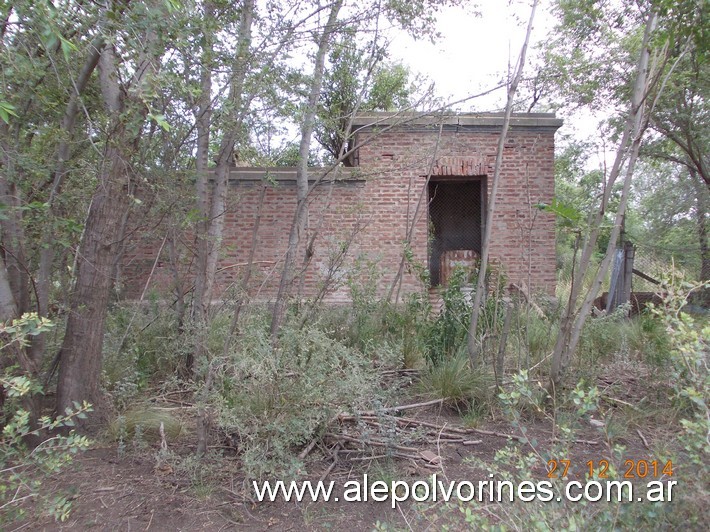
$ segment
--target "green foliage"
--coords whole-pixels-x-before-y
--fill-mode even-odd
[[[315,134],[318,141],[333,159],[337,159],[350,134],[349,126],[353,113],[368,111],[392,111],[404,109],[410,105],[415,89],[407,67],[399,63],[389,63],[385,61],[387,49],[375,42],[359,43],[356,27],[351,27],[344,31],[332,47],[329,57],[330,66],[325,75]]]
[[[215,387],[209,401],[215,408],[220,429],[229,437],[240,452],[246,473],[253,478],[268,475],[296,477],[305,472],[303,463],[297,457],[295,451],[315,438],[336,413],[367,407],[375,395],[377,379],[371,363],[360,352],[333,339],[316,324],[307,324],[301,330],[285,325],[278,348],[273,349],[265,321],[258,316],[251,316],[245,326],[249,331],[226,358],[213,361],[212,367],[216,369]]]
[[[518,309],[513,322],[513,348],[517,345],[519,354],[521,350],[525,354],[526,364],[519,369],[528,368],[540,362],[552,351],[555,341],[558,323],[555,315],[541,315],[524,307]]]
[[[525,413],[535,415],[543,414],[545,403],[548,397],[548,394],[539,381],[531,379],[527,370],[521,370],[513,375],[510,389],[506,391],[501,392],[498,397],[504,410],[512,419],[516,426],[521,426],[521,419],[520,415]]]
[[[592,374],[604,364],[616,360],[635,360],[644,361],[659,366],[665,365],[668,360],[669,338],[659,318],[646,312],[630,319],[626,318],[627,308],[619,307],[612,314],[595,317],[590,317],[585,324],[577,350],[579,369],[583,374]]]
[[[444,399],[446,404],[462,413],[472,410],[481,411],[481,408],[489,404],[492,397],[492,377],[479,367],[475,371],[470,368],[470,362],[464,348],[458,355],[448,357],[436,364],[430,366],[422,373],[419,385],[422,391],[431,397]]]
[[[147,306],[128,305],[115,307],[108,317],[104,345],[103,365],[102,369],[104,385],[118,408],[122,410],[132,404],[139,393],[150,386],[158,386],[172,383],[179,369],[183,367],[187,355],[193,348],[191,339],[195,338],[187,332],[183,335],[178,334],[174,316],[166,309],[154,303]]]
[[[706,317],[700,324],[691,316],[682,311],[689,291],[703,287],[686,282],[681,275],[674,274],[666,282],[669,296],[665,302],[667,309],[654,309],[654,313],[662,320],[668,333],[670,346],[669,356],[673,375],[672,380],[676,394],[688,407],[689,416],[681,421],[685,432],[682,438],[687,455],[687,459],[700,468],[697,472],[699,478],[710,476],[710,467],[707,458],[710,453],[710,375],[707,364],[710,353],[710,325]]]
[[[556,216],[561,218],[564,224],[568,224],[573,227],[575,227],[582,221],[582,215],[578,210],[571,206],[563,204],[558,198],[553,198],[552,204],[539,204],[538,207],[545,211],[555,215]]]
[[[46,318],[39,317],[35,312],[23,314],[20,318],[13,320],[8,324],[0,323],[0,334],[3,339],[2,351],[11,345],[15,344],[21,347],[26,347],[29,343],[28,336],[36,336],[53,328],[54,324]]]
[[[556,215],[558,255],[565,255],[571,252],[575,245],[576,240],[587,235],[590,229],[588,222],[596,213],[605,185],[605,175],[599,170],[589,170],[589,162],[593,152],[593,146],[588,143],[573,141],[567,144],[562,151],[555,155],[555,191],[556,195],[551,204],[541,204],[537,207]],[[604,254],[612,221],[611,217],[618,203],[621,186],[617,183],[612,192],[606,214],[602,221],[597,253]]]
[[[407,367],[421,367],[428,347],[426,333],[429,325],[430,306],[427,295],[423,293],[416,293],[408,295],[403,305],[395,305],[381,298],[377,288],[382,275],[378,261],[365,257],[358,257],[347,272],[345,283],[350,292],[352,302],[351,306],[335,309],[322,313],[319,319],[322,326],[331,337],[349,347],[360,351],[380,364],[403,364]]]
[[[441,296],[444,303],[441,313],[437,316],[432,324],[428,333],[429,339],[429,361],[434,365],[456,357],[466,343],[467,334],[470,320],[472,292],[470,288],[475,281],[471,279],[470,273],[466,268],[455,267]]]
[[[650,160],[640,166],[641,170],[633,185],[636,199],[634,209],[639,221],[633,225],[627,224],[627,232],[643,253],[667,267],[673,262],[675,268],[681,268],[692,274],[694,278],[700,279],[702,259],[698,229],[703,217],[707,217],[706,205],[710,205],[710,192],[700,176],[689,174],[688,167],[661,160]],[[674,151],[665,143],[659,141],[645,147],[651,158],[675,157]],[[653,275],[657,272],[645,272]]]
[[[0,388],[7,398],[3,406],[2,432],[0,438],[0,525],[9,524],[25,515],[27,502],[38,499],[47,505],[51,514],[59,521],[65,521],[69,515],[70,503],[65,498],[56,497],[53,502],[46,502],[50,499],[41,493],[42,477],[60,470],[71,463],[74,454],[89,447],[90,440],[71,431],[67,435],[53,434],[57,429],[73,427],[75,418],[84,419],[91,410],[91,405],[74,403],[75,407],[54,418],[43,416],[34,422],[31,418],[30,411],[26,409],[23,400],[42,391],[40,385],[23,375],[14,376],[7,369],[0,377]],[[52,325],[47,321],[27,314],[8,325],[2,325],[3,341],[2,350],[12,343],[25,344],[27,335],[40,334]],[[27,442],[29,437],[40,438],[41,442],[32,448],[28,447]]]
[[[9,124],[10,116],[17,117],[19,115],[16,114],[14,105],[13,105],[6,101],[0,99],[0,118],[7,124]]]
[[[558,0],[552,8],[559,21],[552,38],[544,44],[545,62],[544,83],[556,94],[558,101],[570,107],[585,106],[595,110],[602,109],[612,101],[624,100],[628,96],[633,72],[629,65],[633,65],[640,42],[639,36],[649,2],[642,2],[643,7],[627,3],[601,3],[584,0]]]
[[[623,354],[628,355],[626,309],[618,308],[611,314],[598,317],[590,317],[585,323],[577,351],[580,367],[595,367],[600,361],[613,359],[616,355]],[[625,349],[625,353],[620,352]]]

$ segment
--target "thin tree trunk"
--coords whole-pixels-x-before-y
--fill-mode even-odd
[[[700,263],[699,281],[706,281],[710,280],[710,248],[708,244],[708,215],[709,211],[708,202],[708,197],[710,194],[704,184],[699,178],[697,171],[688,164],[690,176],[696,197],[696,212],[695,212],[701,264]]]
[[[315,124],[315,118],[321,89],[325,66],[325,59],[329,46],[331,38],[336,29],[336,22],[344,0],[336,0],[331,7],[327,23],[320,37],[316,54],[313,77],[304,118],[301,127],[301,138],[299,148],[299,158],[296,175],[297,197],[297,203],[289,237],[289,241],[277,297],[274,306],[270,330],[272,343],[276,344],[279,332],[283,322],[294,277],[295,263],[298,247],[303,238],[307,240],[308,218],[307,200],[309,191],[308,180],[308,162],[311,140]]]
[[[611,263],[625,213],[632,177],[642,138],[646,125],[644,107],[649,88],[649,67],[650,53],[648,48],[651,36],[656,26],[657,16],[654,12],[648,17],[637,67],[636,78],[626,128],[617,152],[615,161],[606,184],[606,189],[590,237],[585,244],[579,269],[575,278],[575,284],[562,317],[560,328],[552,356],[552,364],[550,378],[550,389],[552,393],[559,386],[576,348],[584,325]],[[621,172],[622,163],[628,154],[622,192],[605,256],[578,312],[576,312],[577,303],[594,248],[611,190]]]
[[[210,242],[208,237],[210,225],[210,194],[209,161],[210,132],[212,116],[212,71],[213,41],[210,26],[214,19],[214,6],[210,0],[203,2],[203,37],[204,41],[201,64],[201,92],[198,101],[198,114],[196,120],[197,139],[196,166],[196,181],[197,205],[200,217],[196,230],[196,259],[195,286],[191,310],[191,316],[199,334],[204,334],[209,306],[208,296],[209,286],[207,268]],[[185,361],[185,376],[191,375],[195,358],[201,357],[204,338],[198,338],[194,352],[189,352]]]
[[[4,258],[0,255],[0,322],[6,322],[17,317],[17,308],[13,292],[10,285]]]
[[[214,183],[210,183],[210,172],[208,164],[209,130],[211,123],[211,76],[210,65],[211,49],[205,50],[205,60],[209,64],[203,65],[200,113],[198,119],[198,156],[197,161],[199,206],[203,218],[196,286],[195,302],[193,307],[201,317],[206,317],[210,305],[224,225],[224,216],[229,169],[233,160],[235,145],[240,131],[244,113],[243,94],[248,66],[252,24],[254,12],[254,0],[247,0],[242,8],[238,46],[228,98],[234,108],[231,119],[225,127],[225,132],[221,141],[214,172]],[[206,2],[206,9],[209,16],[213,16],[213,6]]]
[[[196,303],[201,309],[198,333],[199,337],[195,350],[195,361],[202,360],[206,354],[207,317],[215,279],[225,220],[226,196],[230,166],[233,160],[235,145],[240,132],[245,110],[243,97],[250,55],[252,25],[255,7],[254,0],[245,0],[241,13],[238,44],[229,94],[229,99],[234,108],[231,121],[227,125],[221,142],[215,170],[215,182],[210,191],[210,196],[206,232],[207,247],[203,262],[200,266],[204,269],[198,272],[201,286]],[[199,457],[205,454],[208,444],[207,439],[209,432],[209,415],[205,406],[212,384],[213,369],[210,363],[207,375],[200,391],[197,408],[197,453]]]
[[[212,110],[212,69],[213,41],[209,26],[214,18],[214,8],[211,2],[208,0],[203,3],[203,18],[205,26],[203,30],[203,37],[204,41],[201,64],[201,91],[198,103],[198,114],[196,120],[197,139],[196,168],[197,177],[196,182],[196,190],[200,219],[197,229],[197,254],[195,288],[192,310],[192,316],[197,323],[201,323],[206,319],[207,305],[205,301],[205,295],[207,291],[207,257],[209,249],[209,242],[207,236],[209,228],[210,200],[209,165],[209,155],[210,133]],[[188,359],[188,368],[193,363]]]
[[[434,168],[436,164],[438,152],[440,146],[443,129],[443,119],[439,124],[439,128],[436,140],[430,161],[429,166],[425,180],[418,198],[412,218],[411,225],[409,225],[409,213],[407,213],[407,222],[408,226],[405,233],[405,240],[404,242],[398,270],[391,284],[386,298],[387,302],[391,302],[395,289],[397,290],[394,301],[395,304],[398,304],[401,286],[403,274],[409,248],[419,218],[421,207],[427,195],[429,185]]]
[[[508,90],[504,120],[498,144],[491,190],[486,217],[486,223],[482,246],[481,260],[467,340],[467,347],[471,366],[474,367],[480,354],[477,332],[479,316],[486,297],[486,279],[489,256],[490,239],[493,225],[505,142],[509,127],[515,95],[525,66],[527,48],[529,42],[538,1],[535,0],[532,6],[527,28],[526,36],[521,51],[520,56],[513,79]]]
[[[0,221],[0,234],[8,281],[15,299],[18,316],[28,311],[30,306],[29,289],[29,278],[25,253],[25,238],[22,217],[22,202],[21,193],[16,184],[19,178],[16,166],[13,145],[10,140],[11,132],[8,124],[1,124],[0,129],[0,149],[2,153],[2,174],[0,174],[0,202],[7,207],[6,214]]]
[[[177,245],[179,240],[178,230],[172,223],[168,231],[168,249],[170,265],[173,274],[173,278],[175,286],[175,315],[178,335],[184,333],[184,323],[186,311],[185,296],[185,289],[183,285],[183,279],[180,270],[181,255]]]

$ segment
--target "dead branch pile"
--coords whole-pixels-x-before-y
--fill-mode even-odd
[[[481,439],[474,439],[473,435],[484,435],[516,440],[523,443],[523,439],[515,435],[477,429],[441,425],[409,417],[397,415],[401,412],[436,405],[441,405],[444,399],[381,409],[376,411],[360,411],[353,414],[341,413],[330,422],[321,440],[328,448],[338,450],[332,454],[334,462],[343,457],[350,461],[372,460],[384,457],[393,457],[412,460],[428,467],[438,467],[441,461],[441,455],[426,448],[433,446],[437,449],[446,444],[473,445],[482,443]],[[317,444],[315,440],[302,451],[300,458],[305,458]]]

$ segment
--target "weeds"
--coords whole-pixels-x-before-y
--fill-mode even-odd
[[[457,356],[451,357],[436,365],[432,365],[421,375],[420,388],[424,393],[433,397],[446,399],[444,403],[462,413],[475,409],[479,409],[485,405],[489,404],[492,398],[492,389],[493,379],[480,368],[475,371],[471,369],[466,352],[462,350]]]
[[[506,418],[517,430],[521,442],[503,448],[490,463],[474,465],[517,483],[529,480],[533,470],[544,474],[548,459],[578,454],[577,440],[596,439],[595,457],[609,460],[614,475],[621,471],[627,443],[661,415],[673,419],[681,417],[681,449],[673,439],[663,446],[659,437],[649,445],[657,457],[694,465],[702,475],[707,475],[707,330],[678,311],[647,313],[628,321],[619,313],[588,319],[576,357],[579,382],[574,388],[560,391],[555,405],[540,382],[558,325],[555,311],[530,310],[526,303],[504,300],[502,291],[491,292],[480,325],[488,363],[503,354],[503,373],[496,389],[492,377],[492,362],[472,372],[464,349],[470,309],[467,272],[455,272],[443,295],[443,311],[434,317],[425,294],[415,294],[397,307],[379,299],[370,281],[378,276],[375,263],[363,263],[359,278],[366,286],[358,286],[354,276],[349,283],[354,305],[313,312],[305,323],[295,312],[284,325],[277,349],[268,335],[268,311],[251,307],[243,312],[240,335],[225,354],[224,341],[230,322],[228,312],[217,313],[208,332],[208,353],[215,381],[204,401],[218,438],[237,452],[243,472],[250,478],[276,477],[286,480],[307,476],[307,465],[298,453],[312,441],[319,440],[336,415],[344,411],[377,410],[402,392],[381,380],[381,369],[421,368],[414,391],[445,400],[463,416],[463,424],[472,427],[491,414]],[[465,526],[513,528],[622,528],[636,524],[651,526],[654,518],[669,528],[683,521],[699,523],[703,502],[684,502],[671,505],[551,503],[514,504],[484,511],[464,502],[420,507],[411,522],[454,528]],[[168,353],[158,353],[156,338],[137,336],[112,353],[107,379],[116,399],[125,403],[176,366],[190,339],[176,337],[169,320],[147,311],[142,317],[150,323],[134,329],[167,336]],[[188,476],[198,496],[207,496],[212,488],[194,459],[164,456],[159,459]],[[125,413],[122,432],[125,441],[145,440],[150,429],[140,412],[131,426]],[[628,373],[647,383],[642,396],[629,397],[618,376]],[[510,338],[505,343],[501,333],[506,308],[514,308]],[[371,435],[381,441],[393,440],[388,424],[395,420],[390,416],[380,422],[381,433]],[[544,446],[530,426],[541,426],[552,436]],[[120,368],[121,357],[142,361],[135,371]],[[386,468],[374,474],[395,478],[399,474],[388,469],[395,461],[388,461]],[[554,484],[557,491],[563,484],[562,478]],[[695,490],[705,498],[704,487]]]
[[[69,409],[62,415],[51,418],[43,415],[35,423],[31,421],[30,414],[23,403],[24,398],[43,393],[41,387],[24,375],[13,375],[9,367],[0,376],[0,393],[6,393],[7,397],[0,420],[2,431],[0,435],[0,514],[0,526],[11,523],[25,516],[27,502],[36,501],[56,520],[63,522],[69,517],[71,502],[62,495],[47,496],[40,491],[43,477],[60,470],[71,464],[74,455],[79,451],[87,449],[90,444],[90,440],[71,431],[75,419],[85,419],[85,413],[92,411],[91,405],[74,403],[74,409]],[[40,318],[35,314],[27,314],[7,325],[0,323],[0,335],[4,339],[0,351],[13,344],[26,345],[27,335],[35,335],[46,331],[51,325],[47,320]],[[41,440],[33,449],[28,447],[27,438],[31,436]],[[70,431],[65,435],[55,433],[61,427]]]
[[[423,528],[458,529],[465,527],[488,530],[524,529],[557,530],[675,529],[679,528],[702,529],[707,512],[710,444],[710,416],[708,408],[709,377],[707,367],[709,328],[680,311],[684,303],[683,284],[677,280],[667,309],[630,321],[613,316],[595,320],[586,332],[585,362],[605,360],[618,367],[625,363],[638,381],[646,380],[647,394],[667,382],[674,382],[675,396],[685,404],[682,410],[675,409],[666,393],[662,404],[648,404],[648,394],[637,404],[613,401],[603,408],[608,391],[581,381],[557,404],[552,404],[545,388],[525,371],[518,373],[499,396],[501,407],[522,438],[523,445],[514,442],[497,452],[494,461],[471,461],[471,465],[516,485],[538,479],[535,472],[543,472],[541,478],[549,478],[555,494],[549,501],[504,501],[501,505],[483,506],[462,501],[416,506],[411,520]],[[628,481],[635,489],[634,494],[646,493],[644,501],[628,500],[631,491],[620,488],[621,500],[589,502],[568,500],[562,495],[569,478],[549,474],[551,461],[557,461],[561,456],[576,464],[575,479],[619,481],[625,481],[629,463],[644,462],[643,473]],[[653,442],[648,454],[628,451],[627,441],[636,436],[632,428],[641,426],[647,433],[667,415],[669,421],[679,417],[680,436],[671,444],[660,437]],[[552,425],[553,440],[543,446],[529,429],[531,417]],[[656,371],[669,372],[663,377],[655,379],[638,371],[628,359],[633,356],[645,363],[662,364]],[[597,444],[592,461],[580,454],[578,438],[588,439],[590,431],[595,432]],[[646,456],[660,464],[658,474],[646,478]],[[676,490],[672,502],[668,497],[667,480],[675,480],[681,489]],[[670,347],[662,356],[658,347],[663,345]],[[593,465],[593,476],[589,474],[587,462]],[[385,524],[378,524],[378,529],[391,529]]]
[[[305,473],[304,465],[296,456],[295,450],[310,442],[337,413],[346,410],[356,410],[368,404],[376,394],[377,378],[371,364],[361,353],[331,338],[315,325],[308,325],[301,329],[285,327],[278,349],[272,348],[267,329],[257,324],[221,365],[211,401],[215,408],[219,426],[240,452],[245,470],[250,477],[258,478],[267,475],[295,478]]]
[[[116,308],[109,316],[104,350],[103,371],[104,386],[118,408],[122,410],[128,408],[144,390],[150,386],[173,380],[183,364],[187,354],[192,348],[190,331],[180,334],[170,312],[153,303],[145,307],[126,306]]]

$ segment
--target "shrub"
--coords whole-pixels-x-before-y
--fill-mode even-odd
[[[86,412],[91,411],[91,405],[74,403],[75,408],[53,419],[47,416],[40,417],[35,424],[31,420],[30,412],[24,408],[23,400],[33,395],[42,393],[41,387],[24,375],[12,375],[10,367],[0,378],[0,391],[6,394],[2,432],[0,438],[0,526],[23,517],[25,510],[24,502],[35,500],[43,503],[57,520],[64,521],[68,518],[72,503],[62,496],[49,497],[41,493],[42,476],[58,471],[72,462],[73,455],[89,446],[90,440],[71,431],[66,435],[45,435],[63,427],[73,427],[75,418],[84,418]],[[39,334],[49,329],[50,323],[34,314],[26,314],[9,325],[0,325],[0,334],[5,340],[0,351],[12,344],[25,345],[27,335]],[[26,443],[29,435],[43,440],[31,450]]]
[[[312,441],[335,415],[345,410],[356,410],[369,404],[376,393],[377,383],[376,373],[371,362],[358,351],[332,338],[315,324],[308,324],[302,330],[285,325],[278,348],[273,349],[267,327],[260,326],[258,322],[245,327],[250,333],[241,337],[237,346],[227,358],[212,363],[218,369],[211,401],[215,408],[219,427],[231,440],[241,454],[246,473],[250,476],[278,475],[282,477],[295,477],[304,472],[304,466],[297,457],[295,450]]]
[[[463,268],[455,267],[449,279],[448,284],[442,293],[443,307],[441,313],[436,317],[429,330],[429,361],[435,365],[454,357],[466,343],[466,339],[470,320],[471,306],[468,296],[463,289],[470,281],[468,271]]]
[[[102,370],[103,374],[103,383],[118,408],[125,409],[135,401],[141,391],[154,384],[172,380],[184,365],[188,352],[192,352],[194,335],[188,330],[181,334],[171,312],[154,304],[143,306],[135,304],[114,308],[108,317],[104,345]]]

